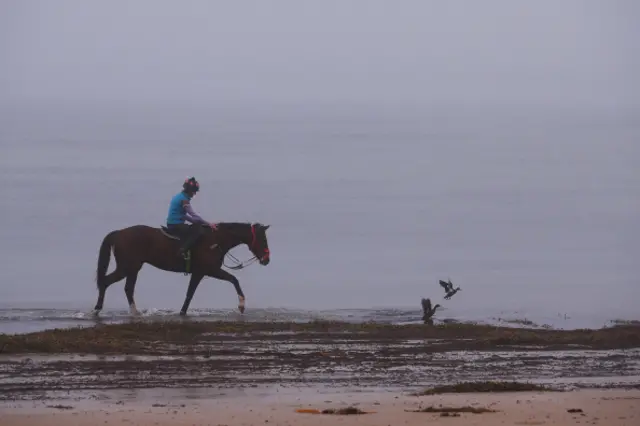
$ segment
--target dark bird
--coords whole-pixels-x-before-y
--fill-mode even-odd
[[[455,289],[454,290],[453,285],[450,279],[449,278],[448,282],[442,281],[444,280],[439,280],[439,284],[443,287],[446,293],[444,298],[448,300],[456,293],[461,290],[460,286]]]
[[[431,302],[429,298],[425,299],[424,298],[421,300],[423,311],[423,316],[422,318],[425,323],[430,323],[432,320],[433,314],[434,316],[436,309],[441,306],[438,304],[432,307]]]

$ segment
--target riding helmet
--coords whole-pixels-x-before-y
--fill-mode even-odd
[[[196,177],[191,177],[187,179],[186,179],[183,185],[183,187],[184,191],[192,193],[195,193],[199,191],[199,184],[195,178]]]

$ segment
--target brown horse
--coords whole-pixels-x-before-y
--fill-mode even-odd
[[[266,233],[269,225],[230,222],[217,224],[215,230],[205,226],[206,231],[190,249],[190,269],[183,257],[178,253],[179,243],[177,238],[169,233],[165,227],[157,228],[144,225],[136,225],[113,231],[106,235],[100,247],[96,275],[97,286],[99,293],[94,312],[95,316],[102,310],[106,290],[111,285],[126,278],[124,290],[133,316],[138,314],[134,299],[134,291],[139,271],[145,262],[164,271],[191,273],[185,300],[179,315],[186,315],[191,300],[201,280],[207,276],[233,283],[238,296],[240,313],[244,312],[245,298],[237,277],[222,269],[224,257],[230,249],[245,243],[261,265],[266,266],[270,261],[270,253]],[[107,275],[112,249],[116,262],[116,269]]]

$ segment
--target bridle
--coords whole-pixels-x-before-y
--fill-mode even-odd
[[[264,248],[264,252],[263,256],[259,258],[255,255],[251,258],[244,262],[240,262],[236,257],[229,253],[225,254],[233,259],[237,264],[236,266],[229,266],[225,264],[223,258],[223,265],[229,269],[234,270],[239,270],[244,268],[259,260],[262,261],[268,258],[270,254],[269,248]],[[253,253],[258,241],[257,242],[257,238],[255,228],[255,224],[252,224],[251,227],[252,237],[252,241],[249,247],[252,252]]]

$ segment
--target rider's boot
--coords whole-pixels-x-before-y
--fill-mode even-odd
[[[180,252],[180,253],[186,260],[188,257],[188,251],[191,247],[194,241],[197,237],[198,236],[196,233],[192,232],[184,239],[181,245]]]
[[[180,247],[179,252],[179,253],[186,261],[188,258],[187,249],[188,251],[188,249],[184,247]]]

